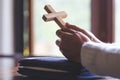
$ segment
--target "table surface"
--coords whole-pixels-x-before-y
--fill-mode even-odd
[[[31,78],[23,76],[17,72],[18,68],[18,64],[19,66],[18,61],[18,60],[13,57],[0,57],[0,80],[42,80],[38,78]],[[106,78],[108,79],[98,79],[101,80],[114,80],[110,78]],[[44,80],[46,79],[41,79]],[[48,79],[47,78],[47,80],[48,80]]]

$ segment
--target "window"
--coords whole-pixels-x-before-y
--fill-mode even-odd
[[[14,52],[14,45],[12,44],[14,44],[13,40],[14,42],[14,38],[13,33],[14,32],[13,28],[14,30],[13,26],[14,28],[13,19],[14,21],[13,16],[13,1],[7,0],[0,0],[0,55],[12,55]]]
[[[92,5],[91,11],[92,15],[91,19],[92,17],[91,21],[92,31],[96,36],[98,38],[102,41],[105,42],[113,42],[114,40],[114,0],[91,0],[92,2],[91,7]]]
[[[37,56],[38,55],[47,55],[53,56],[55,55],[62,56],[62,55],[59,50],[55,43],[56,39],[58,39],[58,38],[55,34],[56,30],[59,29],[58,25],[54,22],[52,21],[47,23],[42,20],[42,16],[43,14],[47,14],[47,12],[43,9],[45,4],[51,4],[56,11],[66,11],[68,15],[69,16],[65,19],[64,20],[65,22],[69,22],[73,24],[77,25],[81,27],[92,31],[96,36],[98,38],[104,42],[120,42],[119,33],[120,28],[119,25],[119,21],[120,17],[119,13],[120,13],[119,7],[120,1],[118,0],[75,0],[77,1],[71,0],[42,0],[30,0],[31,2],[30,11],[31,23],[30,21],[32,27],[31,28],[33,37],[28,40],[32,39],[34,40],[30,40],[35,43],[33,43],[34,49],[33,54]]]
[[[90,7],[91,0],[32,0],[32,14],[33,12],[32,19],[33,19],[32,22],[33,25],[32,26],[34,34],[33,40],[34,44],[33,42],[34,47],[33,47],[34,49],[33,54],[38,56],[38,55],[42,56],[41,55],[47,56],[45,55],[50,56],[63,56],[60,52],[58,48],[55,43],[56,39],[58,39],[58,38],[55,33],[57,29],[59,29],[58,25],[54,22],[53,21],[51,22],[47,22],[47,23],[42,20],[42,15],[47,13],[46,12],[44,9],[44,7],[47,3],[48,4],[52,5],[55,10],[58,11],[66,11],[68,15],[69,16],[65,19],[64,20],[65,22],[69,22],[73,24],[77,25],[83,28],[90,30],[91,24],[91,15],[90,17],[91,13],[90,11],[91,9],[91,5]]]
[[[24,4],[23,6],[24,2],[24,0],[14,0],[14,38],[15,36],[14,41],[15,49],[15,53],[19,53],[21,55],[23,52],[23,35],[24,21],[24,16],[23,12],[24,12],[23,8]],[[26,1],[27,0],[25,0],[25,1]]]
[[[115,42],[119,43],[120,45],[120,35],[119,37],[120,31],[120,23],[119,25],[120,19],[120,7],[119,9],[120,5],[120,0],[115,0]]]

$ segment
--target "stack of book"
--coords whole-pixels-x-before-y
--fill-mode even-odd
[[[42,79],[53,80],[92,80],[101,79],[102,77],[91,73],[86,69],[79,63],[77,63],[70,61],[67,59],[63,57],[31,57],[27,58],[24,58],[19,61],[19,65],[18,72],[23,75],[30,77],[38,77]]]

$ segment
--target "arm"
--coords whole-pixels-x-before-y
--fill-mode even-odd
[[[120,75],[120,47],[113,45],[115,44],[100,43],[87,42],[83,44],[81,51],[81,62],[84,67],[88,68],[91,72],[102,75],[107,75],[115,77],[119,77]]]
[[[92,72],[103,75],[108,75],[117,76],[117,78],[120,74],[119,67],[120,69],[120,47],[116,46],[112,44],[102,43],[104,42],[102,42],[98,39],[91,33],[81,28],[78,28],[78,27],[74,25],[66,24],[66,26],[67,28],[63,30],[58,30],[56,33],[59,38],[60,36],[60,40],[56,42],[58,43],[57,44],[60,49],[60,50],[64,56],[68,58],[70,60],[76,62],[82,63],[82,65],[89,69]]]

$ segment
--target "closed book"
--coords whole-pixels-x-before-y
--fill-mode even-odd
[[[101,76],[97,76],[97,75],[91,73],[86,69],[79,63],[76,63],[68,60],[67,58],[63,57],[31,57],[27,58],[24,58],[19,61],[19,67],[18,72],[23,75],[29,76],[30,78],[30,76],[34,77],[45,78],[53,80],[92,80],[102,78]]]

